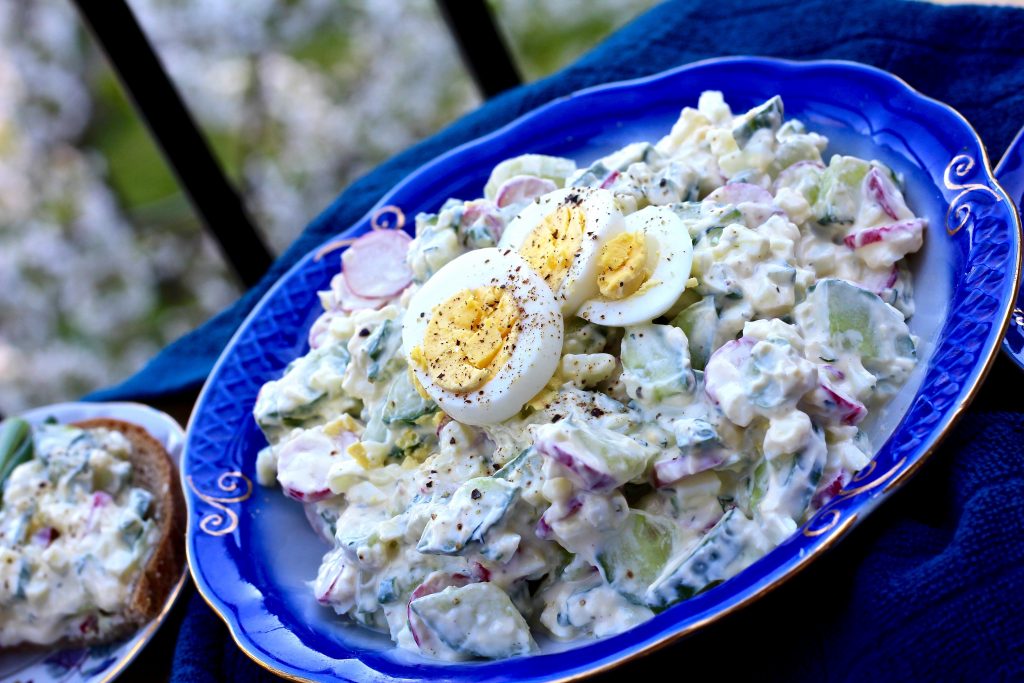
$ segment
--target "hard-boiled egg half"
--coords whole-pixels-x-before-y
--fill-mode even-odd
[[[625,230],[603,244],[594,261],[598,291],[596,296],[584,302],[578,311],[580,317],[597,324],[615,326],[626,326],[650,321],[666,313],[680,297],[690,276],[692,261],[692,241],[684,224],[671,208],[663,206],[650,206],[625,217]]]
[[[472,425],[495,424],[514,415],[547,384],[559,363],[563,334],[563,318],[550,288],[522,257],[510,249],[486,248],[468,252],[443,266],[413,295],[402,324],[403,348],[416,379],[445,412],[455,420]]]
[[[598,293],[596,278],[596,261],[599,250],[606,241],[624,229],[623,215],[615,206],[614,196],[609,190],[573,187],[552,192],[538,198],[524,208],[506,227],[498,247],[516,250],[551,289],[563,315],[573,315],[582,303]]]

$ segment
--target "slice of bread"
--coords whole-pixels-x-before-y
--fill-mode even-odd
[[[152,513],[159,530],[159,540],[134,587],[130,602],[117,627],[97,637],[84,634],[74,645],[93,645],[127,636],[157,616],[161,611],[169,595],[181,578],[185,560],[185,505],[176,466],[164,446],[140,426],[116,419],[100,418],[73,423],[78,428],[89,429],[101,428],[121,432],[132,444],[132,485],[146,490],[153,494]]]

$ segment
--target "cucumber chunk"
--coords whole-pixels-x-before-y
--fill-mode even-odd
[[[646,603],[655,608],[664,608],[690,597],[737,574],[768,550],[768,546],[757,524],[743,515],[737,508],[731,508],[709,531],[695,548],[670,562],[665,570],[646,592]]]
[[[675,542],[674,524],[671,520],[637,510],[630,510],[626,523],[612,536],[598,553],[596,558],[604,578],[610,585],[632,601],[642,604],[648,588],[658,577],[673,553]]]
[[[819,224],[826,226],[837,224],[850,224],[855,220],[861,199],[861,184],[871,167],[868,162],[854,157],[835,155],[830,161],[829,165],[821,175],[818,193],[811,211]]]
[[[779,519],[789,519],[798,524],[808,509],[822,476],[828,456],[828,452],[823,433],[817,429],[812,432],[807,443],[796,453],[782,455],[759,463],[752,480],[751,506],[753,513],[764,521],[770,518]],[[765,528],[771,525],[761,524]]]
[[[646,324],[627,327],[621,345],[621,359],[624,370],[622,377],[630,396],[641,403],[654,404],[674,396],[692,394],[695,387],[695,379],[692,371],[686,335],[680,328],[669,325]]]
[[[535,433],[535,447],[540,454],[564,468],[570,478],[582,489],[588,491],[609,491],[642,476],[655,452],[652,448],[629,436],[594,425],[585,426],[568,419],[538,427]]]
[[[469,544],[482,541],[485,534],[496,524],[501,521],[517,497],[520,487],[504,479],[489,477],[472,478],[460,486],[444,504],[437,506],[423,531],[417,546],[418,552],[430,554],[455,555],[462,553]]]
[[[719,323],[719,319],[713,296],[707,296],[688,307],[681,312],[671,321],[671,325],[679,328],[686,334],[692,367],[697,370],[703,370],[713,350]]]
[[[16,467],[30,460],[33,455],[34,447],[31,428],[28,422],[20,418],[9,418],[0,423],[0,492],[7,479]],[[0,506],[2,506],[2,499],[0,499]]]
[[[459,587],[448,587],[442,591],[413,600],[410,604],[411,611],[420,621],[424,631],[435,637],[445,646],[463,657],[503,658],[526,655],[537,649],[527,624],[506,593],[492,583],[482,582]],[[421,648],[430,649],[429,638],[419,637]]]
[[[877,377],[880,383],[901,383],[912,368],[916,357],[915,343],[901,313],[871,292],[846,281],[837,279],[826,279],[818,282],[809,293],[806,302],[797,307],[796,314],[806,338],[822,337],[836,352],[848,351],[858,354],[865,369]]]
[[[396,374],[388,390],[381,415],[382,422],[386,425],[397,423],[413,424],[417,419],[437,411],[437,405],[431,400],[423,398],[416,390],[413,385],[408,372],[401,372]]]
[[[292,428],[305,426],[308,421],[319,416],[326,409],[330,393],[326,387],[340,387],[343,376],[350,360],[350,355],[345,344],[340,343],[321,347],[298,359],[289,365],[281,379],[266,383],[259,394],[253,411],[254,417],[268,440],[272,442]],[[318,381],[314,382],[314,375]]]
[[[381,379],[388,362],[397,351],[400,343],[394,343],[398,338],[393,327],[392,320],[386,318],[381,325],[375,329],[366,343],[364,350],[370,361],[366,378],[372,383]]]
[[[779,129],[782,124],[784,109],[781,97],[776,95],[763,104],[748,111],[734,128],[732,132],[737,145],[742,148],[747,144],[756,131],[763,129],[771,129],[773,133]]]

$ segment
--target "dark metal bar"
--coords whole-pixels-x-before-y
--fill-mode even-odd
[[[224,256],[246,287],[254,285],[273,263],[270,253],[256,229],[239,195],[227,179],[125,0],[73,0],[148,127],[203,222],[216,239]]]
[[[460,53],[477,87],[487,99],[506,90],[521,84],[522,80],[508,48],[497,27],[486,0],[437,0],[437,4],[458,45]]]

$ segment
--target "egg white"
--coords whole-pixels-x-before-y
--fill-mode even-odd
[[[471,251],[451,261],[434,274],[412,297],[402,324],[403,351],[418,380],[425,390],[451,418],[459,422],[477,426],[501,422],[513,416],[548,383],[558,366],[563,338],[563,319],[553,293],[541,277],[534,272],[523,258],[510,249],[484,248]],[[518,336],[510,357],[483,386],[468,393],[456,393],[438,386],[428,372],[409,358],[413,348],[423,345],[427,327],[435,307],[463,290],[489,286],[504,287],[520,309]]]
[[[579,207],[585,218],[585,233],[562,282],[554,294],[563,314],[567,316],[573,315],[584,301],[596,295],[598,291],[596,260],[601,247],[610,239],[625,229],[623,216],[616,206],[613,193],[600,188],[571,187],[552,192],[534,200],[509,222],[498,245],[499,248],[521,249],[529,236],[545,217],[568,201],[579,198]]]
[[[585,302],[578,311],[579,316],[591,322],[603,325],[624,326],[647,322],[666,313],[682,294],[690,276],[693,256],[692,241],[683,222],[669,207],[651,206],[625,217],[625,232],[644,234],[647,250],[646,267],[650,275],[638,291],[617,301],[599,295]]]

